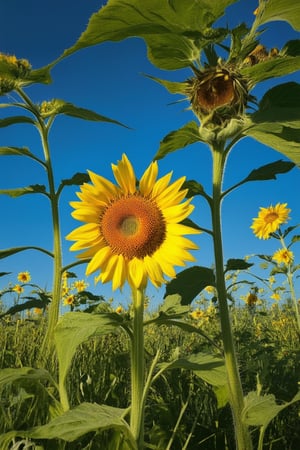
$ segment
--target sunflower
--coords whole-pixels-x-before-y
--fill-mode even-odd
[[[277,250],[271,258],[279,264],[284,263],[282,264],[288,265],[293,262],[293,258],[294,258],[293,252],[285,248],[284,248]]]
[[[31,281],[31,276],[29,272],[27,271],[23,271],[25,272],[19,272],[17,278],[19,282],[26,283],[30,281]]]
[[[113,184],[108,180],[90,171],[88,171],[92,184],[85,183],[81,187],[81,192],[77,193],[80,201],[70,203],[74,210],[71,215],[76,219],[86,223],[68,234],[67,239],[76,241],[71,247],[72,251],[87,249],[78,257],[90,259],[86,271],[86,276],[100,270],[100,274],[94,280],[103,283],[111,281],[113,290],[123,287],[126,280],[132,288],[139,289],[146,287],[148,278],[156,288],[166,281],[164,276],[172,278],[176,275],[174,265],[184,266],[186,261],[192,261],[196,259],[187,251],[199,248],[191,241],[182,235],[189,234],[199,234],[198,230],[180,223],[192,212],[193,207],[190,203],[191,199],[183,201],[188,190],[181,190],[185,176],[170,184],[172,172],[157,180],[158,170],[157,162],[152,162],[141,177],[138,187],[133,167],[124,153],[117,165],[112,164],[112,169],[118,185]]]
[[[253,223],[250,228],[252,228],[255,235],[260,239],[268,239],[271,233],[277,231],[281,224],[286,223],[289,219],[289,214],[291,210],[287,207],[287,203],[282,204],[278,203],[274,206],[270,206],[266,208],[261,207],[259,212],[258,217],[253,219]]]

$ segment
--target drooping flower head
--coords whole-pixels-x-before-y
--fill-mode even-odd
[[[281,224],[286,223],[289,219],[289,214],[291,210],[287,207],[287,203],[282,204],[278,203],[274,206],[270,206],[266,208],[261,207],[257,218],[254,218],[251,227],[249,227],[253,229],[253,233],[260,239],[268,239],[270,236],[270,234],[276,232],[279,228]]]
[[[278,263],[278,264],[282,264],[288,265],[292,263],[294,258],[293,252],[285,248],[282,248],[278,250],[273,254],[272,259]]]
[[[112,164],[112,168],[117,185],[102,177],[89,171],[92,184],[85,183],[81,187],[81,192],[77,193],[80,201],[70,203],[74,209],[72,216],[76,219],[86,223],[67,235],[67,239],[77,241],[71,246],[71,250],[87,249],[78,256],[84,258],[90,258],[86,271],[87,276],[99,270],[100,274],[96,278],[96,282],[100,281],[104,283],[111,281],[113,289],[121,288],[126,281],[134,288],[145,288],[148,279],[158,288],[165,280],[164,276],[174,278],[176,274],[174,266],[184,266],[186,261],[191,261],[195,260],[188,250],[197,249],[197,245],[182,235],[189,234],[198,234],[198,230],[180,223],[192,212],[193,207],[190,203],[191,199],[184,200],[187,190],[181,190],[185,176],[170,184],[172,172],[157,180],[158,172],[157,162],[152,162],[141,177],[138,187],[134,170],[127,157],[124,153],[122,158],[116,165]]]

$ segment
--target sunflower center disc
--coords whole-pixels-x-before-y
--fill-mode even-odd
[[[277,219],[278,219],[278,214],[276,213],[270,213],[265,217],[265,221],[268,223],[271,223]]]
[[[114,254],[122,255],[129,259],[136,257],[140,259],[153,254],[161,245],[165,239],[166,229],[165,221],[161,212],[155,202],[140,195],[134,195],[118,199],[108,206],[100,219],[100,223],[102,234],[107,243],[111,248]]]

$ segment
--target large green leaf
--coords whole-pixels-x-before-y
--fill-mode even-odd
[[[192,370],[200,378],[204,380],[208,383],[214,386],[221,386],[226,384],[227,382],[226,370],[224,362],[222,358],[209,354],[200,352],[196,354],[193,354],[186,358],[180,358],[169,362],[158,364],[159,369],[164,371],[174,369],[181,368],[187,370]]]
[[[211,285],[215,285],[215,278],[213,270],[209,268],[200,266],[194,266],[178,273],[174,279],[169,282],[166,286],[166,292],[165,296],[175,294],[179,294],[181,297],[181,304],[184,305],[190,304],[193,300],[206,286]]]
[[[171,70],[189,66],[194,61],[198,59],[202,48],[210,43],[219,42],[227,36],[227,29],[209,28],[213,23],[224,14],[225,8],[237,0],[221,0],[210,2],[202,0],[110,0],[98,12],[92,15],[87,27],[75,44],[64,52],[60,59],[69,55],[80,49],[108,41],[119,41],[131,37],[140,37],[146,41],[149,59],[160,68]]]
[[[295,167],[295,164],[289,161],[278,160],[272,163],[267,164],[251,171],[249,175],[242,181],[243,183],[251,181],[256,181],[276,179],[276,175],[286,173]]]
[[[300,4],[299,0],[261,0],[259,3],[259,8],[257,17],[255,22],[255,26],[257,27],[263,24],[273,21],[285,21],[289,23],[294,29],[300,31]]]
[[[299,103],[300,93],[300,84],[293,82],[289,82],[277,86],[269,90],[263,97],[259,105],[259,110],[249,117],[249,126],[243,131],[245,135],[250,136],[266,145],[271,147],[280,152],[300,166],[300,107]]]
[[[9,437],[28,437],[34,439],[60,439],[68,442],[72,442],[91,432],[103,431],[109,429],[117,429],[123,432],[125,439],[129,445],[130,450],[137,450],[135,442],[128,425],[123,418],[126,411],[124,409],[116,408],[104,405],[99,405],[95,403],[89,403],[85,402],[76,407],[55,418],[46,424],[27,431],[17,431],[9,433]],[[5,434],[1,438],[5,443]]]
[[[56,327],[54,336],[59,364],[59,379],[60,387],[63,389],[68,371],[78,346],[93,336],[106,334],[115,331],[120,324],[121,317],[116,314],[91,314],[80,312],[71,312],[63,315]]]
[[[195,121],[191,121],[179,129],[171,132],[160,142],[160,147],[154,158],[156,160],[162,159],[164,157],[169,153],[176,151],[201,140],[199,134],[199,126]]]

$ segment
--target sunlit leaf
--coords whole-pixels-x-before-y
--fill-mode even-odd
[[[177,294],[173,294],[175,295],[169,295],[165,297],[163,302],[159,310],[160,313],[165,313],[165,314],[174,316],[176,315],[181,316],[182,314],[186,314],[190,309],[188,305],[182,305],[181,300],[181,296]]]
[[[47,194],[46,192],[46,188],[44,185],[40,185],[36,184],[37,185],[32,185],[22,188],[8,189],[4,189],[0,190],[0,194],[5,195],[9,195],[9,196],[14,198],[19,197],[23,195],[30,194],[38,194],[36,193],[43,194]]]
[[[137,450],[135,443],[127,423],[123,418],[125,411],[124,409],[93,403],[85,402],[74,408],[55,418],[46,424],[27,431],[16,431],[14,436],[27,437],[34,439],[60,439],[69,442],[73,442],[77,439],[91,432],[101,431],[113,428],[121,430],[124,434],[125,439],[130,442],[132,450]]]
[[[263,24],[273,21],[285,21],[289,23],[294,29],[300,31],[300,4],[298,0],[263,0],[259,2],[259,11],[255,23],[257,27]]]
[[[59,365],[59,379],[62,386],[64,384],[67,374],[78,346],[93,336],[107,334],[115,331],[120,324],[119,315],[115,314],[89,314],[82,312],[73,312],[64,314],[57,324],[55,331],[55,340]]]
[[[244,408],[242,412],[242,421],[248,425],[257,426],[261,426],[266,427],[274,417],[276,417],[278,413],[287,407],[300,400],[300,392],[297,393],[290,402],[288,402],[282,405],[277,405],[274,395],[270,394],[261,396],[254,392],[250,392],[245,398],[245,404]]]
[[[176,151],[201,140],[199,134],[199,126],[195,121],[191,121],[179,129],[171,132],[161,141],[159,149],[154,158],[156,160],[162,159],[164,157],[169,153]]]
[[[240,73],[249,79],[256,84],[256,83],[272,78],[284,76],[291,73],[298,71],[300,68],[300,56],[280,56],[260,62],[252,66],[247,67],[243,67],[240,71]]]
[[[165,297],[169,295],[175,294],[179,294],[181,297],[181,304],[186,305],[190,304],[197,295],[207,286],[215,285],[215,278],[213,270],[209,268],[205,267],[197,266],[193,266],[193,267],[186,269],[183,271],[178,273],[174,279],[169,282],[166,286],[166,292]]]
[[[180,358],[169,362],[158,364],[158,368],[165,370],[177,369],[179,368],[187,370],[192,370],[197,376],[205,381],[210,384],[216,386],[221,386],[227,383],[226,372],[224,361],[222,358],[209,354],[200,352],[196,354],[193,354],[186,358]]]
[[[54,256],[52,252],[50,252],[47,250],[40,247],[32,246],[23,246],[21,247],[15,247],[3,250],[0,250],[0,259],[2,259],[13,255],[19,252],[27,250],[36,250],[45,253],[50,256],[52,257]]]
[[[152,63],[161,68],[171,70],[189,66],[194,61],[198,59],[202,48],[211,43],[222,41],[228,33],[227,29],[209,28],[213,23],[224,14],[225,8],[237,0],[220,0],[216,2],[209,2],[202,0],[130,0],[110,0],[98,12],[92,15],[86,30],[82,34],[74,45],[65,51],[61,58],[65,57],[80,49],[108,41],[119,41],[133,36],[143,38],[146,42],[148,49],[148,56]]]
[[[269,90],[263,97],[259,105],[259,110],[250,116],[249,126],[244,130],[244,134],[252,137],[266,145],[271,147],[283,154],[298,165],[300,164],[300,109],[298,100],[300,97],[300,84],[293,82],[283,84],[279,85]]]

